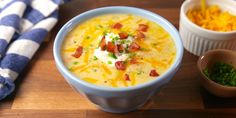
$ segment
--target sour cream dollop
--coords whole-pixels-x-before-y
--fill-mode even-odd
[[[95,49],[94,54],[95,57],[96,55],[96,58],[105,63],[109,66],[115,67],[115,62],[120,61],[125,61],[129,58],[129,54],[125,52],[120,53],[116,54],[111,53],[106,50],[101,50],[100,46],[99,48]],[[111,42],[112,42],[116,45],[123,45],[124,48],[128,48],[130,44],[131,44],[134,39],[132,36],[129,36],[125,39],[120,39],[119,35],[114,33],[108,33],[105,35],[105,39],[106,43]],[[101,36],[99,37],[104,37],[102,36]]]

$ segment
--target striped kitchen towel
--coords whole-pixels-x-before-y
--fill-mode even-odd
[[[4,98],[8,95],[14,90],[15,86],[14,82],[19,74],[25,67],[39,47],[42,42],[47,34],[53,27],[57,23],[58,10],[58,6],[69,0],[60,0],[0,0],[0,100]]]

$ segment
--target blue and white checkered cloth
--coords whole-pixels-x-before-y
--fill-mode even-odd
[[[39,47],[42,42],[47,34],[53,27],[57,23],[58,9],[59,5],[67,1],[63,0],[0,0],[0,100],[4,98],[8,95],[14,90],[15,86],[14,82],[19,74],[25,67]]]

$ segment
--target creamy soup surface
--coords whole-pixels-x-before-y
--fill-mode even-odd
[[[167,71],[175,60],[176,52],[176,48],[171,36],[158,24],[142,17],[129,14],[108,14],[95,17],[79,24],[66,36],[62,46],[61,52],[63,61],[68,70],[81,79],[85,81],[99,86],[114,87],[126,87],[139,85],[158,78],[161,75]]]

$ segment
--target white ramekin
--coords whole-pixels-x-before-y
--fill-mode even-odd
[[[191,53],[198,56],[209,50],[216,49],[225,49],[236,50],[236,31],[226,32],[220,32],[208,30],[200,27],[192,22],[187,18],[186,14],[188,10],[200,5],[200,0],[186,0],[182,5],[181,7],[180,16],[179,30],[185,49],[189,51]],[[206,0],[207,4],[210,5],[219,5],[222,10],[227,11],[228,11],[233,14],[236,15],[236,1],[232,0]]]
[[[103,110],[108,111],[106,112],[121,113],[128,112],[138,108],[144,104],[151,96],[161,89],[161,87],[168,83],[176,73],[180,66],[183,54],[183,46],[179,35],[177,30],[175,29],[173,25],[166,20],[160,16],[154,13],[144,10],[136,8],[130,7],[123,7],[117,6],[115,7],[108,7],[100,8],[88,11],[77,16],[72,19],[63,26],[58,33],[55,40],[54,44],[53,53],[57,68],[64,77],[69,84],[77,91],[87,98],[93,103]],[[162,75],[158,77],[152,81],[139,85],[131,87],[117,88],[98,86],[86,82],[77,77],[70,72],[65,66],[62,61],[61,54],[61,46],[63,42],[65,36],[78,24],[91,18],[100,15],[109,14],[113,14],[116,13],[122,13],[138,15],[153,21],[157,23],[163,27],[171,36],[176,46],[176,59],[167,72]]]

